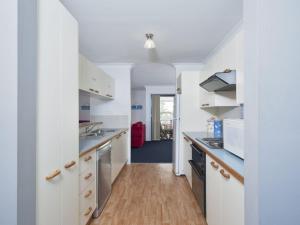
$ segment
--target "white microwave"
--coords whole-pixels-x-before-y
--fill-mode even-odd
[[[223,129],[224,149],[238,156],[243,159],[244,159],[244,120],[240,119],[224,119],[223,124]]]

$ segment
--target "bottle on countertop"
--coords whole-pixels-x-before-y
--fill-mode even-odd
[[[210,117],[207,121],[207,137],[210,137],[214,135],[214,125],[215,117]]]
[[[215,120],[214,121],[214,137],[217,138],[223,138],[223,121],[221,120],[217,119]]]

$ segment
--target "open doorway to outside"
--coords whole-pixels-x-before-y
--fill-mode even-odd
[[[155,94],[151,96],[151,140],[154,141],[172,140],[173,138],[173,128],[174,108],[174,104],[175,96],[173,95],[161,95]]]

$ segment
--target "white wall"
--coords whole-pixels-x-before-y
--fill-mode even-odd
[[[1,3],[0,12],[0,26],[1,32],[0,53],[1,73],[0,77],[1,114],[0,118],[1,130],[0,140],[1,146],[1,156],[2,158],[0,166],[1,188],[1,195],[0,210],[1,214],[0,219],[0,224],[11,225],[17,225],[17,166],[18,161],[17,154],[17,111],[18,65],[17,53],[18,41],[17,37],[18,27],[17,21],[18,17],[18,0],[2,1]]]
[[[175,96],[176,90],[176,86],[145,86],[146,91],[145,96],[146,94],[146,141],[151,141],[151,95],[154,94],[174,94]]]
[[[300,29],[299,23],[300,19],[300,1],[290,0],[283,1],[265,0],[244,0],[245,41],[246,45],[245,78],[246,93],[245,98],[246,159],[245,164],[245,207],[246,225],[296,225],[300,224],[299,211],[300,187],[299,166],[300,150],[299,152],[300,122],[299,118],[300,112],[300,79],[299,75]]]
[[[130,77],[131,65],[127,64],[100,64],[99,67],[108,74],[115,79],[115,99],[110,101],[98,99],[100,98],[91,97],[90,102],[90,112],[92,120],[96,119],[97,120],[101,119],[104,123],[104,127],[111,127],[121,126],[130,129],[131,119],[131,82]],[[131,134],[129,129],[128,142],[128,158],[130,163],[130,140]]]
[[[141,121],[144,123],[146,123],[146,90],[144,89],[142,90],[138,89],[132,89],[131,94],[131,104],[134,105],[142,105],[142,109],[140,110],[131,110],[131,123],[135,123],[136,122]]]
[[[173,64],[176,70],[176,79],[182,72],[193,71],[201,71],[203,69],[204,65],[203,63],[177,63]]]

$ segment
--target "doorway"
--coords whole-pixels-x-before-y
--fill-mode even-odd
[[[151,140],[153,141],[172,140],[173,138],[173,125],[174,111],[174,107],[175,95],[165,95],[153,94],[151,97]]]

